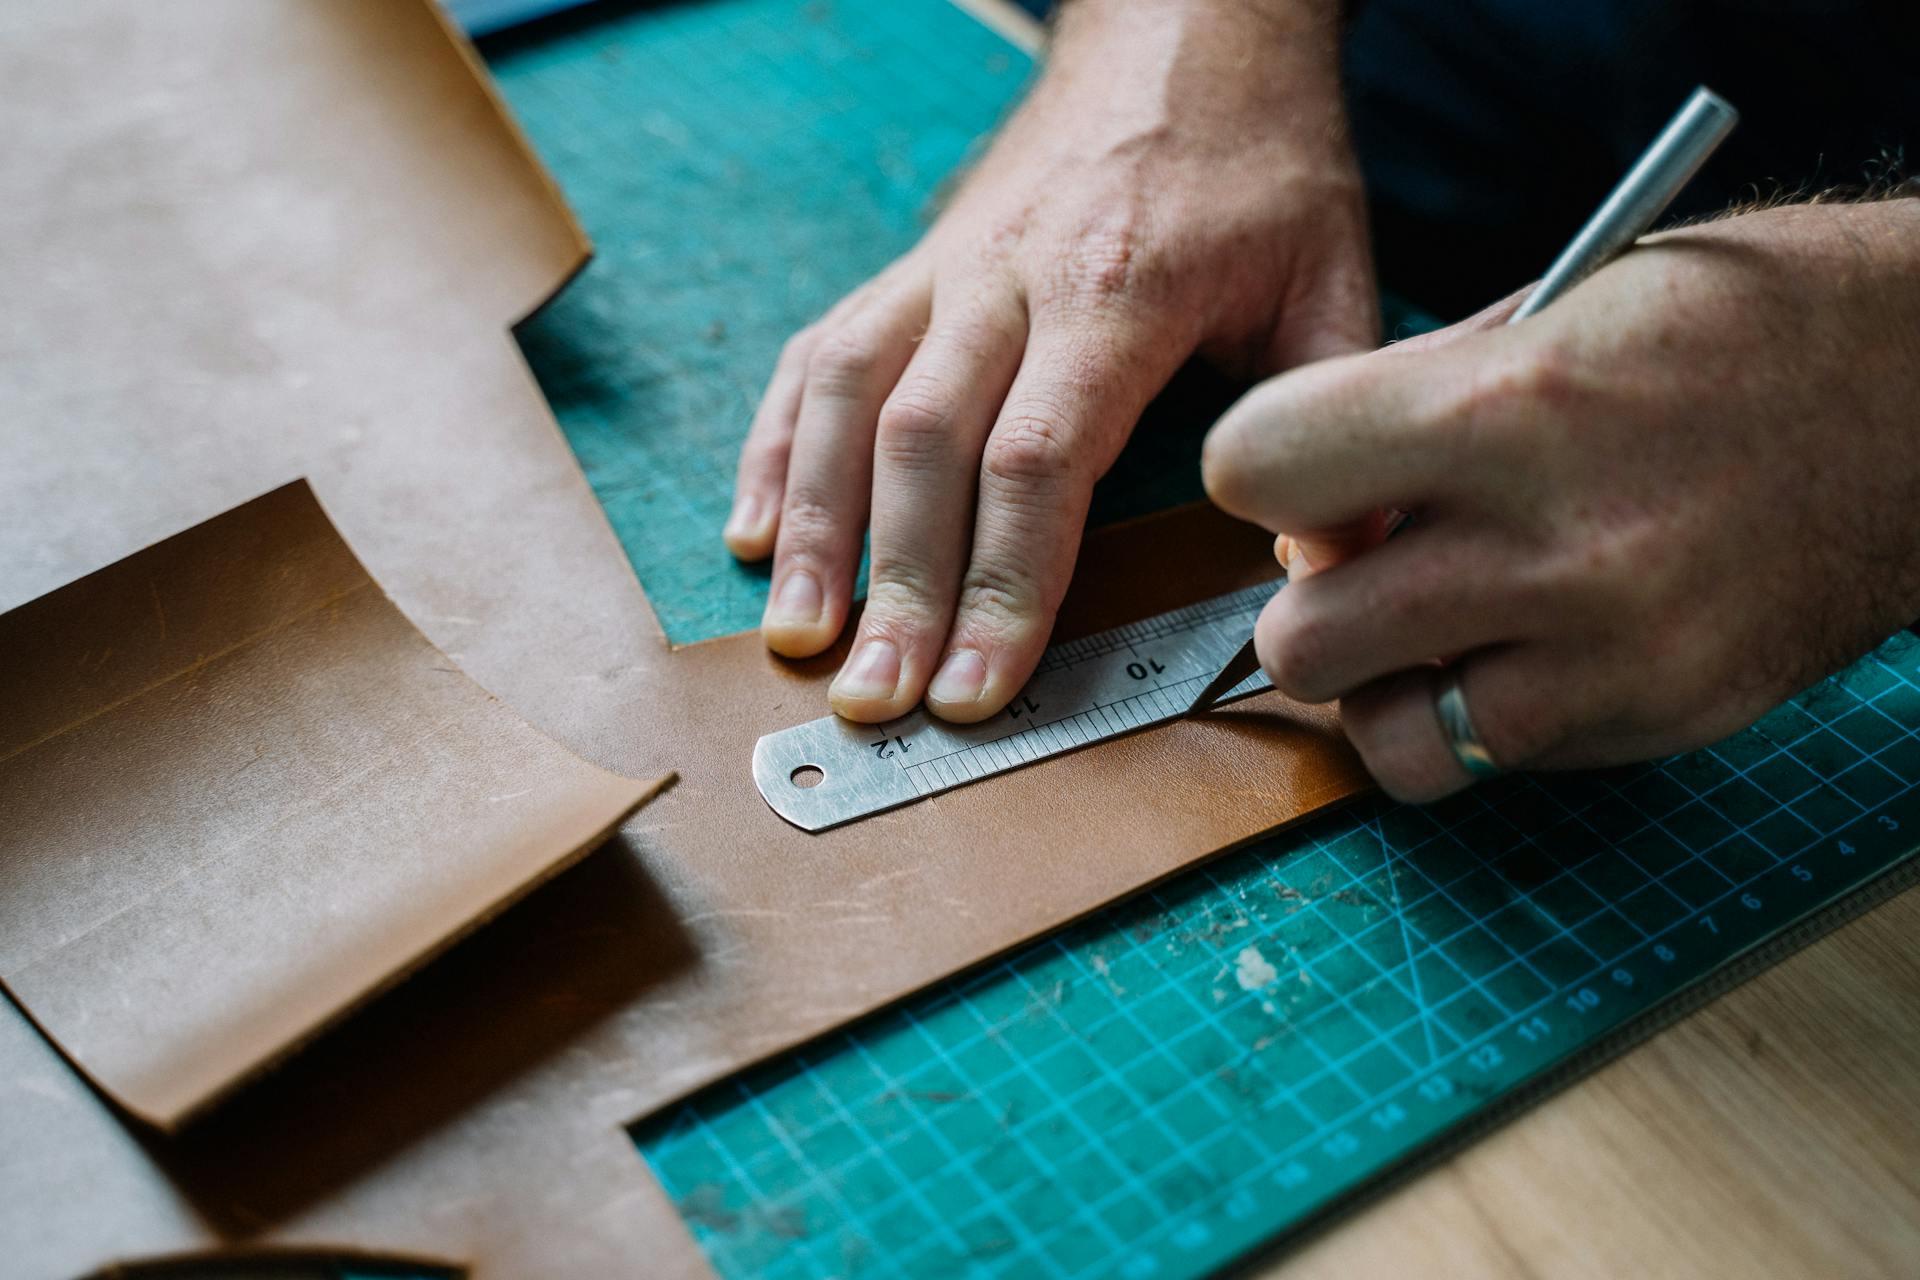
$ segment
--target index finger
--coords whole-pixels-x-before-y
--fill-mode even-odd
[[[1463,474],[1460,438],[1445,427],[1460,371],[1450,352],[1420,355],[1373,353],[1324,361],[1271,379],[1246,393],[1208,433],[1202,456],[1203,481],[1210,497],[1220,508],[1276,532],[1303,533],[1351,524],[1381,509],[1412,510],[1472,486]]]

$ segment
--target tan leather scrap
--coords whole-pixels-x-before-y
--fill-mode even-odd
[[[412,627],[355,560],[303,483],[292,483],[0,616],[0,814],[0,982],[81,1071],[133,1115],[168,1129],[273,1063],[596,845],[662,785],[620,779],[553,744],[474,684]]]

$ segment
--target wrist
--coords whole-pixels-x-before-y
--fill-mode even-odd
[[[1217,22],[1244,23],[1262,32],[1265,37],[1285,41],[1337,35],[1346,5],[1343,0],[1066,0],[1059,7],[1051,29],[1055,40],[1100,24],[1110,24],[1132,17],[1201,17]]]
[[[1049,46],[1047,71],[1035,97],[1099,95],[1109,110],[1123,115],[1136,108],[1148,112],[1154,123],[1188,121],[1195,135],[1190,141],[1209,150],[1275,133],[1344,143],[1344,116],[1339,83],[1340,0],[1071,0],[1056,20]]]
[[[1263,68],[1310,66],[1331,71],[1337,67],[1343,3],[1339,0],[1073,0],[1063,5],[1051,28],[1047,54],[1053,63],[1074,57],[1089,46],[1109,57],[1117,48],[1131,48],[1145,56],[1187,49],[1214,55],[1215,69],[1230,80],[1259,79]]]

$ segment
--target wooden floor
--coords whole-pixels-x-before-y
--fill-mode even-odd
[[[1374,1276],[1583,1277],[1671,1276],[1818,1277],[1920,1276],[1920,889],[1904,893],[1726,995],[1386,1198],[1278,1258],[1250,1269],[1264,1280],[1347,1280]]]

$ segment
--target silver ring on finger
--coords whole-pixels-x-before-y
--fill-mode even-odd
[[[1501,775],[1504,771],[1475,729],[1465,698],[1459,668],[1451,667],[1444,670],[1434,704],[1436,715],[1453,756],[1463,769],[1473,778],[1482,779]]]

